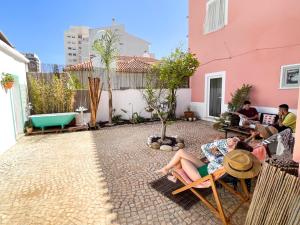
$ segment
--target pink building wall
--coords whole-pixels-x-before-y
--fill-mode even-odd
[[[300,162],[300,110],[298,110],[297,113],[297,121],[296,125],[297,123],[296,132],[296,141],[294,149],[294,153],[293,157],[294,161]],[[299,97],[298,103],[298,107],[300,107],[300,99]],[[299,169],[299,178],[300,176],[300,167]],[[299,93],[300,95],[300,91],[299,89]]]
[[[203,29],[206,7],[206,0],[189,0],[189,48],[191,52],[196,54],[201,64],[195,75],[191,78],[192,98],[192,102],[204,102],[205,90],[205,74],[220,71],[226,71],[225,88],[225,101],[226,105],[231,98],[230,94],[240,87],[243,83],[254,85],[251,98],[253,105],[260,106],[277,108],[280,103],[286,103],[293,109],[297,109],[298,95],[299,89],[280,89],[280,73],[282,65],[295,64],[300,64],[300,31],[299,27],[300,21],[300,0],[290,0],[286,1],[278,0],[270,0],[234,1],[228,0],[228,24],[223,28],[217,31],[204,35]]]

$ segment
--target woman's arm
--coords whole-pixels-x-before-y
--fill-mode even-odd
[[[214,153],[214,150],[213,150],[216,146],[215,147],[214,143],[207,143],[209,144],[205,144],[201,146],[202,151],[206,157],[210,162],[216,159],[216,157]]]
[[[243,141],[246,143],[248,143],[253,139],[260,133],[256,131],[254,132],[252,132],[250,137],[247,138]]]

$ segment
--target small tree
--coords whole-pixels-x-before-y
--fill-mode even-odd
[[[198,61],[194,55],[190,53],[184,52],[178,48],[168,57],[163,59],[162,59],[160,63],[153,66],[153,69],[147,78],[147,82],[146,89],[144,93],[144,97],[149,107],[153,109],[158,115],[160,119],[162,124],[161,133],[161,139],[164,140],[166,136],[167,121],[176,117],[175,113],[176,109],[176,95],[177,89],[183,85],[187,80],[196,70],[199,65]]]
[[[169,100],[168,102],[170,110],[170,116],[169,114],[170,119],[176,119],[176,93],[178,88],[182,87],[184,83],[188,82],[189,77],[191,77],[199,66],[199,62],[194,54],[182,51],[180,48],[176,48],[174,52],[172,52],[170,56],[162,59],[159,64],[154,65],[154,70],[159,76],[159,80],[165,84],[165,88],[168,89],[168,96]]]
[[[155,111],[160,119],[162,127],[161,128],[161,139],[164,140],[166,136],[166,128],[168,119],[171,112],[171,108],[169,108],[170,104],[169,102],[170,100],[168,97],[168,91],[166,88],[167,86],[165,82],[159,80],[159,76],[155,73],[147,75],[147,81],[145,91],[143,92],[143,96],[149,107]]]
[[[95,40],[93,44],[93,51],[94,49],[99,56],[100,56],[101,62],[104,66],[107,78],[107,82],[109,99],[109,122],[111,125],[112,121],[113,112],[112,95],[111,72],[111,68],[112,64],[116,59],[118,55],[118,49],[117,45],[118,41],[118,35],[114,32],[110,30],[106,30],[100,39]]]

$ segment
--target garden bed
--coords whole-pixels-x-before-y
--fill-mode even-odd
[[[120,120],[116,122],[114,122],[111,124],[110,125],[108,121],[101,121],[97,123],[98,127],[101,128],[105,127],[118,126],[134,124],[142,124],[156,122],[161,121],[158,119],[154,119],[146,118],[141,122],[133,122],[130,120]]]

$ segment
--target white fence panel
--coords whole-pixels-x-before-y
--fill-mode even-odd
[[[142,89],[130,89],[126,90],[113,90],[113,107],[115,110],[115,114],[121,114],[123,119],[128,119],[133,113],[137,112],[142,116],[146,118],[150,118],[151,114],[145,111],[147,105],[142,95]],[[176,116],[178,117],[182,116],[184,112],[190,104],[191,100],[191,89],[187,88],[185,89],[179,89],[177,92],[177,103]],[[103,90],[101,97],[97,115],[97,121],[108,121],[108,92]],[[127,110],[128,114],[123,113],[121,109]]]

